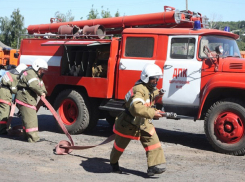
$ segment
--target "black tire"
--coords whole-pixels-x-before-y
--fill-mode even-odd
[[[60,115],[62,120],[65,125],[66,128],[70,134],[79,134],[86,130],[89,124],[89,118],[88,99],[86,95],[85,94],[81,94],[78,92],[74,90],[69,89],[61,92],[57,97],[54,103],[54,108]]]
[[[205,118],[204,123],[204,128],[206,136],[211,145],[219,152],[228,154],[233,155],[245,155],[245,112],[244,103],[239,100],[235,99],[224,99],[213,104],[208,111]]]
[[[88,128],[87,126],[86,132],[89,132],[93,130],[96,126],[98,122],[100,114],[100,112],[98,108],[99,108],[99,105],[96,99],[90,98],[89,113],[90,118]]]

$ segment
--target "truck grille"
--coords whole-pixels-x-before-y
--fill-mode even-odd
[[[233,69],[242,69],[243,67],[243,63],[230,63],[230,67],[228,68]]]

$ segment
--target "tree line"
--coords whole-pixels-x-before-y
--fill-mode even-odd
[[[6,17],[0,17],[0,41],[9,46],[13,48],[15,48],[19,47],[20,42],[18,42],[18,39],[21,34],[23,34],[27,33],[26,29],[24,26],[24,18],[20,13],[20,11],[21,10],[17,9],[12,12],[10,18]],[[210,28],[211,28],[223,30],[225,26],[229,26],[231,31],[234,33],[238,34],[240,37],[237,41],[239,47],[241,51],[245,51],[245,21],[236,21],[238,22],[229,21],[225,22],[221,21],[211,21],[209,22]],[[105,18],[114,17],[119,17],[120,15],[119,10],[113,15],[111,15],[111,13],[107,7],[106,11],[102,5],[100,13],[92,4],[92,6],[86,18],[86,19],[90,20],[91,19]],[[74,17],[71,10],[68,11],[68,12],[64,14],[64,13],[58,11],[54,13],[54,17],[58,20],[65,22],[70,21],[74,21]],[[82,21],[85,17],[79,17]]]

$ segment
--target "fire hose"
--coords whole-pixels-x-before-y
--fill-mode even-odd
[[[101,145],[103,145],[110,142],[115,139],[115,134],[114,134],[109,137],[104,141],[101,143],[97,145],[85,146],[76,146],[75,147],[74,142],[71,136],[67,130],[60,117],[51,105],[46,99],[44,96],[41,96],[36,108],[38,112],[39,108],[42,106],[43,102],[51,112],[57,121],[59,125],[70,141],[63,140],[58,143],[55,148],[55,154],[59,155],[63,155],[68,154],[72,152],[72,150],[82,150],[95,147]],[[23,128],[22,126],[18,125],[9,130],[8,131],[9,135],[20,135],[21,133],[22,132],[18,130]],[[9,128],[9,126],[12,120],[16,105],[16,103],[14,102],[11,107],[10,115],[7,124],[7,128]]]
[[[63,140],[58,143],[55,148],[55,154],[59,155],[63,155],[68,154],[72,152],[72,150],[82,150],[106,144],[110,142],[115,139],[115,134],[114,134],[110,136],[104,141],[101,143],[96,145],[84,146],[76,146],[75,147],[74,142],[71,136],[67,130],[61,119],[59,115],[54,109],[44,96],[41,96],[39,103],[37,105],[37,111],[38,111],[42,104],[42,102],[44,103],[51,112],[57,121],[59,125],[70,141]],[[161,112],[158,114],[160,114],[164,117],[171,118],[177,118],[177,114],[175,113]],[[8,122],[8,127],[11,122],[15,109],[16,103],[12,104],[11,110]]]
[[[114,134],[109,137],[104,141],[101,143],[97,145],[87,146],[75,146],[71,136],[64,125],[60,117],[51,105],[45,98],[46,97],[41,97],[41,99],[51,112],[54,116],[61,128],[66,135],[70,141],[63,140],[58,143],[55,148],[55,154],[59,155],[63,155],[71,153],[73,149],[76,150],[81,150],[91,148],[108,143],[113,140],[114,140],[115,136],[115,134]]]

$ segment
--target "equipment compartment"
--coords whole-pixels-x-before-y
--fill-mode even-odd
[[[105,44],[107,45],[99,45],[88,47],[90,46],[65,46],[64,54],[63,54],[61,62],[61,74],[64,75],[70,76],[89,77],[101,77],[106,78],[107,76],[107,71],[108,61],[110,54],[110,44]]]

